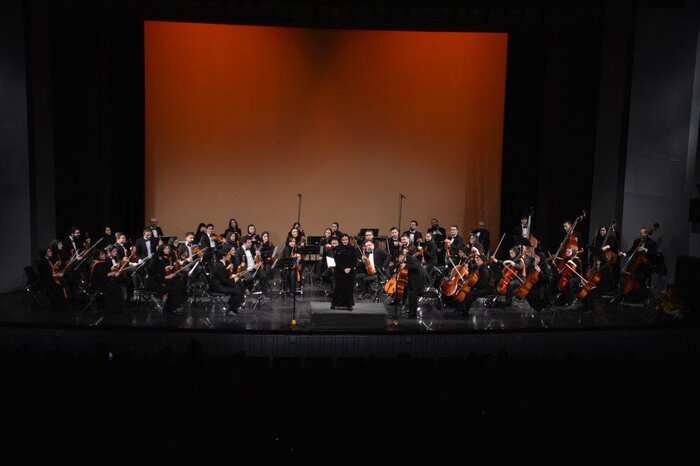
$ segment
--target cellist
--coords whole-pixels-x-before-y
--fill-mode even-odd
[[[516,245],[509,250],[509,259],[503,261],[504,273],[509,269],[515,272],[517,276],[508,283],[505,295],[506,299],[505,306],[508,306],[512,304],[515,289],[523,283],[527,275],[527,271],[523,255],[521,252],[521,246]]]
[[[619,253],[617,238],[615,231],[602,224],[599,229],[590,247],[590,253],[592,257],[589,261],[589,268],[596,268],[601,272],[601,279],[598,285],[599,289],[607,290],[615,286],[618,282],[619,270],[619,261],[616,260]],[[598,265],[593,267],[592,264]],[[615,259],[613,261],[608,258]]]
[[[564,267],[561,269],[558,287],[560,294],[559,298],[560,304],[567,306],[573,305],[575,301],[581,282],[579,275],[583,273],[582,264],[573,246],[565,248]]]
[[[371,296],[371,284],[379,281],[379,274],[384,275],[384,264],[387,260],[387,254],[380,248],[375,248],[374,241],[369,239],[364,242],[361,261],[358,265],[356,276],[356,280],[361,292],[361,299],[364,295]]]
[[[642,268],[636,271],[636,275],[642,277],[642,286],[647,283],[651,275],[650,267],[653,262],[657,252],[658,245],[656,241],[650,237],[650,230],[642,226],[640,229],[640,235],[633,243],[628,252],[620,252],[619,255],[623,257],[632,256],[637,251],[636,256],[645,255],[650,260],[646,261],[638,261]],[[628,270],[629,265],[625,265],[625,270]]]
[[[478,273],[478,281],[472,288],[460,305],[459,309],[465,317],[467,315],[471,306],[476,299],[493,293],[493,273],[481,254],[476,254],[473,257],[474,270],[470,273]]]
[[[36,264],[39,275],[40,285],[42,289],[46,291],[46,294],[49,300],[51,310],[63,310],[67,308],[66,293],[61,283],[62,272],[57,271],[59,262],[54,260],[54,255],[53,248],[50,247],[39,251],[40,257]]]

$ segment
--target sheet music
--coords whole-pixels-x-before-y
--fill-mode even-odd
[[[331,268],[336,266],[335,258],[328,256],[326,258],[328,268]]]

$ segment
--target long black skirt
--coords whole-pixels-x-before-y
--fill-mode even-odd
[[[356,274],[354,269],[349,273],[345,273],[342,269],[336,268],[335,275],[335,287],[333,293],[332,305],[338,307],[350,307],[354,306],[353,294],[356,280]]]

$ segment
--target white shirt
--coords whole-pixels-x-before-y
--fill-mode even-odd
[[[147,254],[150,256],[152,254],[151,247],[151,243],[149,239],[144,238],[147,249]]]
[[[250,249],[245,249],[244,247],[244,251],[246,258],[247,270],[252,270],[254,267],[254,260],[251,252]]]

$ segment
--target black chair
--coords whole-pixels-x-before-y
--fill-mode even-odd
[[[44,309],[48,309],[48,298],[42,285],[40,279],[39,274],[33,266],[25,266],[24,271],[26,280],[25,289],[38,305]]]
[[[147,282],[148,276],[138,273],[133,274],[134,286],[134,292],[133,297],[137,311],[144,304],[148,305],[151,310],[161,312],[163,311],[164,304],[158,292],[147,289]]]
[[[207,297],[207,298],[212,305],[208,312],[212,312],[221,311],[225,314],[228,310],[228,303],[229,295],[225,293],[218,293],[213,291],[211,284],[210,276],[208,271],[202,274],[206,286],[202,288],[203,295]]]

